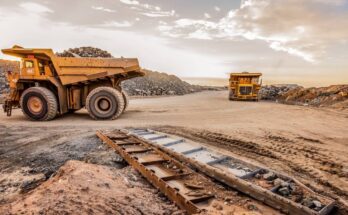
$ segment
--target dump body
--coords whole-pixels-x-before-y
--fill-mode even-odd
[[[230,74],[229,85],[229,99],[232,100],[249,100],[258,101],[259,99],[259,91],[261,87],[260,78],[263,75],[260,73],[250,73],[244,72],[242,73],[232,73]]]
[[[11,92],[6,101],[5,106],[5,111],[9,110],[9,106],[19,106],[21,95],[25,90],[31,87],[45,87],[54,93],[58,100],[58,112],[62,114],[80,109],[85,106],[85,102],[88,95],[92,90],[98,87],[105,86],[113,88],[122,91],[120,84],[123,80],[145,75],[140,69],[138,60],[134,58],[79,58],[59,57],[55,55],[51,49],[27,49],[17,46],[10,49],[4,49],[1,51],[5,54],[21,58],[21,66],[19,74],[13,74],[10,70],[8,76],[11,88]]]

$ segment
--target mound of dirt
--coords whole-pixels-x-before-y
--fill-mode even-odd
[[[122,88],[130,95],[147,96],[172,95],[183,95],[191,93],[198,92],[204,90],[204,87],[190,84],[173,75],[169,75],[165,73],[156,72],[144,69],[145,75],[144,77],[140,77],[124,81],[122,84]]]
[[[59,169],[55,176],[42,184],[36,189],[30,192],[21,199],[7,205],[0,207],[0,214],[175,214],[184,214],[177,212],[178,208],[149,184],[134,170],[130,167],[126,167],[121,170],[110,167],[85,163],[80,161],[69,161]]]
[[[312,88],[296,88],[289,91],[279,96],[279,101],[289,104],[298,104],[314,106],[319,107],[325,107],[344,108],[348,108],[348,85],[333,85],[328,87]]]
[[[265,86],[260,90],[262,100],[267,100],[276,101],[287,104],[304,105],[319,107],[347,108],[348,108],[348,85],[333,85],[328,87],[312,88],[306,88],[296,85],[290,84],[292,85],[277,85]]]
[[[261,90],[260,91],[261,99],[264,100],[275,100],[279,99],[279,97],[291,90],[299,88],[301,88],[301,87],[295,84],[287,84],[285,85],[270,85],[262,86]]]

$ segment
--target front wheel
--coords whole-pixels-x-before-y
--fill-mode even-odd
[[[125,105],[123,97],[121,92],[111,87],[98,87],[90,92],[86,99],[86,107],[89,114],[93,119],[98,120],[113,120],[119,117],[122,113]]]
[[[20,99],[20,105],[25,116],[32,120],[43,121],[48,121],[53,119],[56,117],[58,109],[58,104],[56,96],[49,89],[42,87],[31,87],[24,91]]]
[[[125,112],[126,111],[128,106],[129,106],[129,95],[124,91],[122,91],[122,95],[124,100],[124,107],[123,112]]]

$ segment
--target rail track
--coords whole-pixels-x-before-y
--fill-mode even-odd
[[[152,184],[156,187],[181,208],[186,210],[190,214],[199,213],[205,211],[213,212],[217,210],[225,210],[225,207],[216,207],[216,205],[226,205],[222,199],[217,197],[217,192],[219,185],[206,179],[202,173],[265,204],[270,206],[280,212],[288,214],[303,214],[324,215],[329,213],[332,209],[334,205],[334,200],[316,193],[311,190],[296,180],[268,169],[259,167],[222,153],[204,147],[198,143],[186,140],[179,137],[146,129],[132,129],[128,130],[117,130],[110,132],[97,131],[97,134],[102,140],[115,150],[131,165],[137,170]]]

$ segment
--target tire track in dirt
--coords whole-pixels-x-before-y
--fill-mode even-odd
[[[327,155],[320,148],[305,145],[305,143],[283,137],[266,135],[266,137],[257,140],[263,142],[259,144],[255,142],[239,140],[228,135],[202,130],[179,127],[164,126],[166,127],[153,127],[156,130],[180,136],[196,141],[223,148],[232,152],[237,155],[258,161],[269,166],[270,164],[275,165],[280,162],[282,169],[290,168],[292,174],[299,176],[304,179],[315,183],[321,185],[320,188],[311,186],[311,184],[305,183],[313,189],[320,193],[330,196],[335,199],[344,202],[348,200],[348,192],[345,190],[348,186],[347,177],[342,170],[343,166],[339,164]],[[348,213],[348,208],[343,205],[339,207]],[[337,183],[330,182],[334,181]]]
[[[323,149],[313,146],[304,145],[305,143],[297,141],[284,141],[279,139],[275,141],[271,139],[267,136],[265,139],[270,141],[273,144],[269,148],[279,153],[279,157],[290,165],[294,169],[310,176],[321,184],[329,187],[341,196],[347,198],[348,196],[347,190],[343,188],[348,187],[347,175],[344,171],[344,166],[336,162],[329,156],[322,152]],[[337,183],[332,183],[329,181],[334,181]]]

